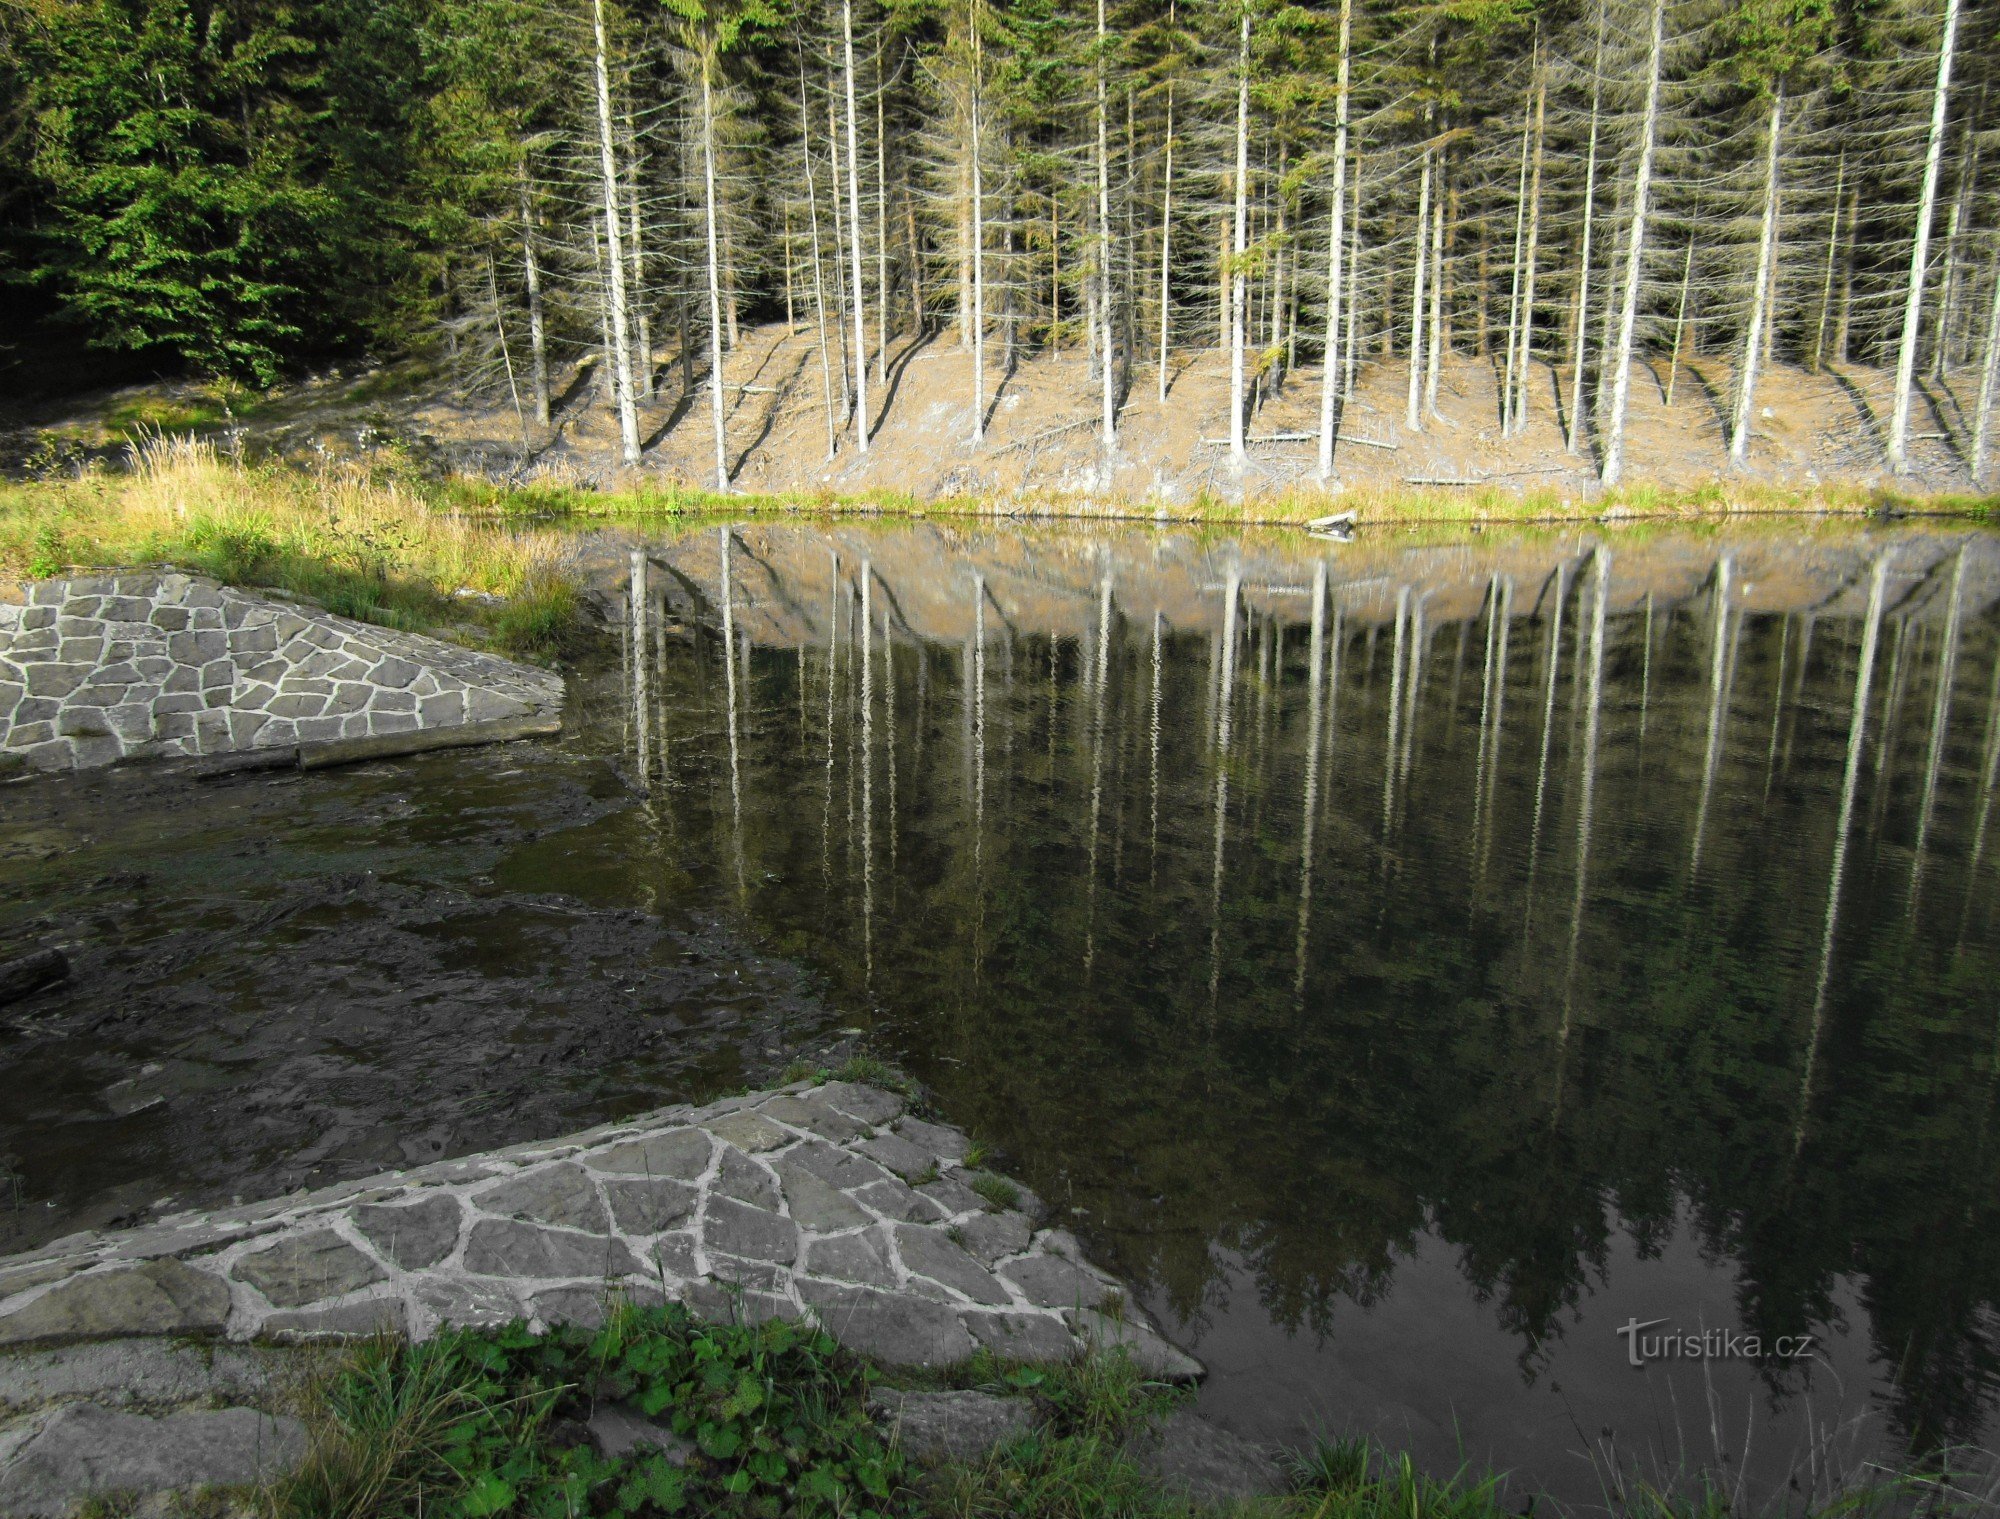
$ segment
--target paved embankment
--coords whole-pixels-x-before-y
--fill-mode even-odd
[[[0,759],[52,770],[97,766],[137,756],[210,757],[253,751],[276,760],[291,752],[307,764],[463,741],[556,731],[564,692],[559,676],[439,640],[362,623],[311,606],[248,593],[180,573],[116,573],[0,586]]]

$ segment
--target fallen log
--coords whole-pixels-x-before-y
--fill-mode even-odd
[[[399,757],[449,748],[465,747],[561,733],[561,714],[532,714],[520,717],[361,738],[334,740],[298,746],[296,764],[303,771],[372,760]]]
[[[21,1000],[39,991],[67,980],[70,974],[70,964],[60,949],[45,948],[0,964],[0,1006]]]

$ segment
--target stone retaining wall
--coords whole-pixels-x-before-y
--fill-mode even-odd
[[[77,1235],[0,1262],[0,1347],[75,1338],[208,1332],[237,1340],[314,1338],[389,1330],[422,1339],[444,1324],[596,1322],[613,1296],[642,1302],[673,1298],[710,1317],[813,1317],[852,1349],[888,1364],[950,1365],[983,1348],[1017,1361],[1067,1359],[1084,1341],[1123,1345],[1153,1375],[1192,1380],[1201,1366],[1162,1338],[1108,1275],[1089,1264],[1068,1232],[1043,1226],[1043,1206],[1026,1190],[970,1167],[965,1135],[907,1114],[903,1098],[873,1086],[837,1082],[652,1113],[625,1123],[245,1208],[182,1215],[134,1232]]]
[[[12,759],[40,769],[86,768],[134,756],[209,756],[253,750],[297,749],[492,724],[560,720],[561,677],[432,638],[391,630],[177,573],[125,573],[0,586],[0,764]]]

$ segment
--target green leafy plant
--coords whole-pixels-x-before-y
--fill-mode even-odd
[[[794,1324],[711,1325],[674,1306],[616,1309],[596,1332],[570,1325],[539,1336],[518,1323],[499,1330],[448,1332],[421,1346],[373,1343],[318,1391],[313,1454],[298,1474],[271,1492],[272,1519],[389,1519],[420,1514],[441,1519],[483,1519],[499,1515],[628,1519],[657,1514],[825,1515],[885,1519],[913,1512],[902,1463],[865,1412],[870,1373],[819,1330]],[[595,1451],[584,1428],[595,1406],[619,1402],[692,1442],[684,1465],[652,1447],[609,1460]]]

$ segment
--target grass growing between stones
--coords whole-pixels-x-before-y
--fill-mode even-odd
[[[616,1309],[600,1331],[565,1326],[540,1337],[521,1327],[449,1331],[416,1348],[388,1339],[363,1345],[309,1394],[312,1453],[297,1474],[257,1495],[261,1519],[623,1519],[683,1515],[735,1519],[1423,1519],[1494,1519],[1559,1509],[1507,1492],[1498,1478],[1463,1472],[1440,1479],[1362,1440],[1323,1444],[1293,1462],[1290,1492],[1216,1508],[1162,1490],[1135,1462],[1130,1442],[1185,1395],[1147,1380],[1124,1355],[1094,1355],[1054,1368],[1006,1367],[985,1356],[921,1383],[971,1387],[1033,1401],[1036,1429],[977,1463],[921,1468],[888,1443],[867,1410],[868,1393],[886,1378],[807,1325],[708,1325],[674,1306]],[[1822,1518],[1970,1512],[1937,1480],[1884,1475],[1825,1500],[1759,1511],[1736,1507],[1716,1488],[1618,1485],[1604,1507],[1619,1519],[1722,1519],[1777,1512]],[[589,1421],[608,1407],[660,1426],[659,1442],[605,1455],[593,1440]]]
[[[340,614],[400,629],[468,631],[514,653],[547,656],[562,652],[577,637],[580,581],[560,535],[458,513],[409,480],[341,465],[314,469],[245,465],[222,456],[209,441],[155,433],[132,445],[130,471],[0,487],[0,572],[40,579],[74,568],[168,563],[239,586],[272,587],[308,598]]]

